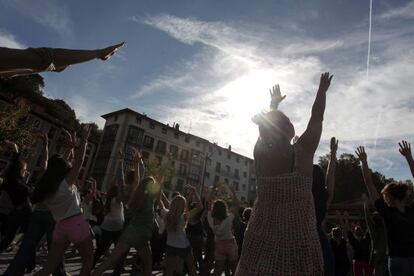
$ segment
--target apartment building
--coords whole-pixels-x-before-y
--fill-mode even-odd
[[[27,116],[21,122],[21,128],[32,128],[39,133],[47,133],[49,145],[49,157],[56,153],[62,153],[63,149],[61,145],[64,138],[61,129],[64,128],[70,130],[70,129],[60,121],[46,113],[43,107],[30,102],[25,102],[30,106],[30,110]],[[23,156],[26,160],[28,167],[31,182],[35,182],[38,178],[41,172],[40,164],[42,157],[42,142],[39,140],[34,146],[30,153],[31,154],[23,152]],[[88,144],[84,161],[79,176],[79,181],[83,182],[89,177],[95,156],[97,146],[96,142],[89,141]],[[11,152],[4,150],[0,152],[0,172],[6,167],[11,156]],[[15,104],[8,98],[0,95],[0,107]]]
[[[93,175],[104,189],[108,187],[109,183],[114,176],[117,165],[116,156],[118,149],[123,149],[125,153],[126,165],[131,166],[132,157],[129,146],[137,147],[142,153],[144,162],[155,162],[163,166],[168,160],[168,152],[172,157],[172,164],[175,173],[170,182],[166,183],[166,191],[170,193],[177,191],[181,192],[186,184],[190,184],[201,190],[203,186],[211,186],[216,182],[221,181],[233,186],[241,200],[245,201],[249,200],[250,183],[253,165],[253,160],[232,151],[231,147],[224,148],[203,138],[181,131],[178,122],[171,125],[162,123],[136,111],[126,108],[102,116],[106,121],[102,138],[98,150],[93,170]]]

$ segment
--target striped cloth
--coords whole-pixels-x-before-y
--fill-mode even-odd
[[[240,276],[267,275],[323,275],[323,257],[317,231],[314,204],[312,193],[312,177],[305,177],[295,172],[273,177],[259,178],[257,184],[257,199],[245,235],[242,252],[236,275]]]

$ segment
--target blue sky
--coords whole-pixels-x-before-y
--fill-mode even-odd
[[[108,62],[95,61],[72,67],[61,73],[45,73],[46,86],[45,91],[48,96],[67,100],[83,121],[96,121],[101,127],[104,122],[100,115],[126,107],[145,113],[165,123],[179,122],[184,130],[216,142],[223,146],[231,145],[234,150],[251,157],[258,130],[249,118],[268,106],[268,89],[278,82],[287,98],[280,108],[291,118],[299,135],[305,129],[321,72],[330,70],[335,76],[328,97],[322,139],[317,155],[326,153],[329,137],[336,136],[340,141],[339,152],[353,152],[357,145],[366,145],[372,168],[390,177],[411,179],[408,168],[398,151],[397,142],[403,138],[413,142],[414,72],[414,1],[390,0],[374,0],[373,7],[371,51],[369,74],[367,79],[367,60],[369,0],[279,1],[154,1],[110,1],[2,0],[0,4],[0,45],[20,48],[41,46],[94,49],[123,41],[128,45]]]

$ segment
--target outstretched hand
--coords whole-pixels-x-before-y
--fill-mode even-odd
[[[331,74],[328,72],[324,72],[326,73],[321,74],[319,87],[319,91],[325,93],[329,89],[333,75],[329,75]]]
[[[142,159],[142,157],[138,149],[134,147],[131,146],[130,148],[132,152],[133,157],[133,161],[137,163]]]
[[[280,87],[278,84],[274,86],[269,90],[270,94],[271,100],[270,108],[273,109],[277,109],[279,105],[286,97],[286,95],[282,96],[281,94]]]
[[[398,143],[400,148],[399,147],[399,152],[406,158],[412,158],[411,147],[410,143],[408,143],[408,142],[404,140]]]
[[[338,147],[338,140],[334,137],[332,137],[330,141],[330,148],[331,156],[336,156],[337,151]]]
[[[367,162],[367,155],[365,151],[365,148],[363,146],[359,146],[355,152],[359,160],[364,163],[365,162]]]
[[[107,60],[112,57],[117,50],[125,45],[125,42],[123,42],[112,46],[110,46],[106,48],[98,50],[99,51],[99,55],[98,57],[102,60]]]

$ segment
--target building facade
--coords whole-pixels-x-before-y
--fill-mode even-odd
[[[248,201],[253,160],[234,152],[229,148],[223,148],[203,138],[181,131],[178,124],[164,124],[145,115],[129,109],[123,109],[102,116],[106,121],[103,133],[97,154],[93,170],[93,175],[105,190],[114,176],[117,165],[116,155],[119,149],[124,149],[127,167],[132,166],[132,156],[129,147],[134,147],[140,150],[144,159],[144,163],[155,162],[159,165],[164,165],[169,161],[174,171],[172,179],[165,186],[167,193],[171,193],[175,191],[182,192],[186,184],[192,185],[201,191],[204,186],[211,186],[215,183],[221,181],[233,186],[241,200]]]
[[[40,134],[47,134],[48,138],[48,146],[49,156],[58,153],[63,153],[62,143],[64,138],[64,136],[60,129],[64,128],[70,131],[70,129],[55,118],[47,114],[42,107],[29,102],[25,102],[30,106],[30,111],[21,123],[21,128],[31,128]],[[34,145],[32,150],[28,153],[23,152],[23,156],[26,162],[29,173],[29,182],[35,183],[38,179],[42,170],[40,166],[43,153],[42,141],[39,139]],[[90,175],[97,147],[97,143],[89,141],[88,144],[84,161],[78,178],[80,182],[84,182]],[[7,166],[12,153],[7,150],[2,150],[0,153],[0,173]],[[0,108],[14,104],[10,99],[0,96]],[[37,137],[33,137],[33,139],[37,139]]]

